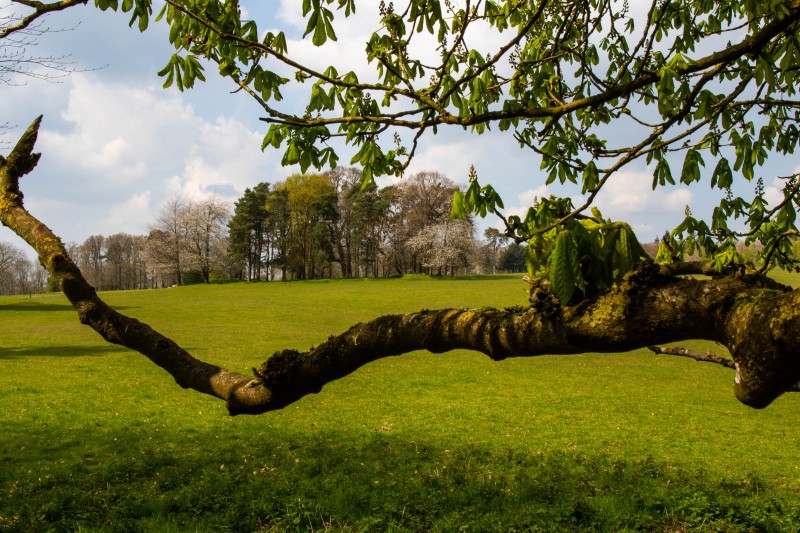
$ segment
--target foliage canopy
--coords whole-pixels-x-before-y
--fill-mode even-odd
[[[545,183],[576,184],[584,197],[579,207],[566,198],[545,198],[524,217],[503,217],[508,235],[518,241],[549,242],[550,267],[563,263],[574,274],[559,270],[568,287],[585,289],[587,268],[578,253],[560,254],[582,241],[575,220],[585,229],[609,223],[588,209],[611,176],[635,160],[645,160],[653,175],[652,187],[703,182],[718,192],[719,202],[708,221],[687,214],[685,220],[664,238],[663,259],[677,259],[699,250],[720,270],[743,262],[735,242],[760,243],[759,267],[794,266],[790,243],[797,237],[796,212],[799,181],[784,156],[793,155],[798,139],[797,65],[800,60],[798,33],[799,1],[655,0],[646,4],[610,0],[466,1],[411,0],[380,5],[380,19],[365,48],[365,60],[375,67],[372,79],[362,81],[354,71],[342,72],[334,65],[317,71],[294,59],[284,32],[262,32],[255,21],[243,19],[236,0],[168,0],[157,17],[170,24],[170,40],[177,50],[160,74],[183,91],[203,79],[207,59],[263,107],[269,127],[262,146],[284,149],[283,163],[307,168],[338,164],[338,155],[328,141],[337,137],[358,149],[350,162],[361,166],[366,184],[379,175],[400,175],[407,167],[422,136],[444,126],[464,127],[480,135],[492,127],[512,131],[517,142],[539,154]],[[358,7],[355,0],[304,0],[302,7],[307,21],[306,34],[317,47],[337,39],[336,28],[344,28]],[[468,190],[457,194],[452,213],[457,216],[500,214],[503,202],[491,185],[481,185],[473,172]],[[146,28],[153,9],[149,0],[96,0],[97,6],[132,12],[131,23]],[[282,92],[300,85],[307,87],[307,105],[300,115],[281,108]],[[778,176],[783,170],[783,201],[770,206],[764,198],[763,175]],[[592,283],[600,289],[638,258],[634,244],[609,274],[594,274]],[[609,262],[601,240],[588,248],[593,263]],[[618,250],[627,250],[622,238],[633,234],[618,228],[607,233]]]

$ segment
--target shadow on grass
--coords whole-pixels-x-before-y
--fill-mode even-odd
[[[65,311],[74,312],[74,308],[69,303],[61,303],[57,304],[53,303],[44,303],[33,301],[28,302],[19,302],[11,304],[0,304],[0,312],[5,311],[22,311],[45,312],[54,312]],[[110,306],[114,309],[118,311],[135,308],[139,308],[134,306]]]
[[[127,349],[111,344],[106,345],[88,346],[76,346],[72,345],[54,346],[36,346],[14,347],[10,348],[0,347],[0,359],[7,359],[33,357],[72,357],[95,356],[103,356],[112,353],[117,353],[129,351]]]
[[[58,439],[46,439],[42,428],[12,427],[0,440],[0,492],[9,496],[0,506],[0,530],[74,530],[78,529],[238,531],[457,531],[796,531],[800,523],[800,503],[791,491],[776,489],[757,479],[720,480],[654,460],[627,461],[575,453],[544,453],[506,452],[463,443],[443,443],[378,433],[357,435],[276,430],[219,435],[217,430],[193,428],[174,431],[154,422],[138,421],[121,430],[61,431]]]

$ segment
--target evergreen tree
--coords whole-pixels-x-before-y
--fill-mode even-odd
[[[239,265],[240,278],[244,278],[246,269],[246,278],[250,281],[260,281],[264,265],[265,227],[267,216],[267,198],[269,194],[269,183],[263,182],[256,185],[253,189],[247,188],[240,199],[235,202],[234,212],[228,224],[229,232],[228,253],[230,258],[234,263]]]

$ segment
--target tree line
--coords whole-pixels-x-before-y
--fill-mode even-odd
[[[526,244],[514,243],[499,229],[487,228],[478,240],[472,218],[451,220],[452,199],[459,186],[440,172],[420,172],[387,187],[362,186],[358,168],[340,167],[323,173],[295,174],[273,184],[263,182],[246,190],[233,206],[214,196],[195,202],[177,195],[167,200],[144,236],[122,233],[90,235],[83,243],[67,243],[67,249],[87,280],[99,290],[122,290],[165,287],[222,280],[274,281],[331,278],[384,277],[415,273],[438,275],[508,272],[526,272]],[[41,266],[27,259],[22,251],[6,243],[0,243],[0,295],[40,292],[46,288],[48,278]]]
[[[222,280],[297,280],[327,278],[384,277],[415,273],[447,275],[504,271],[521,272],[525,270],[525,248],[515,244],[506,247],[507,238],[495,228],[487,229],[479,241],[472,219],[450,220],[452,197],[459,186],[439,172],[419,172],[391,186],[361,186],[359,169],[342,167],[319,174],[295,174],[273,184],[263,182],[246,190],[233,206],[214,196],[195,202],[176,195],[165,202],[145,235],[133,235],[122,232],[109,235],[93,234],[81,243],[67,243],[67,249],[87,280],[99,290],[122,290],[165,287]],[[13,246],[0,242],[0,291],[4,294],[40,292],[47,286],[47,274]]]
[[[353,168],[337,168],[321,174],[295,174],[276,184],[262,183],[246,191],[236,203],[229,225],[229,260],[239,269],[239,278],[251,280],[290,280],[335,277],[381,277],[411,273],[442,275],[471,272],[481,268],[480,252],[482,247],[475,237],[475,229],[471,220],[450,220],[451,200],[458,185],[438,172],[420,172],[394,185],[380,188],[373,184],[363,187],[359,179],[360,170]]]
[[[0,295],[40,293],[46,289],[49,276],[47,271],[36,262],[29,259],[22,250],[8,243],[0,242]]]

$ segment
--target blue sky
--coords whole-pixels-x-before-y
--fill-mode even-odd
[[[66,241],[81,242],[91,234],[144,233],[166,198],[179,193],[193,200],[212,194],[233,202],[246,188],[261,181],[278,182],[298,169],[280,167],[281,154],[275,151],[260,152],[260,144],[267,127],[257,119],[264,113],[246,94],[230,94],[232,87],[213,72],[207,72],[208,81],[182,94],[174,87],[164,90],[157,74],[172,53],[164,24],[155,24],[143,34],[127,26],[127,15],[101,12],[90,6],[80,6],[51,16],[46,23],[50,28],[71,30],[45,35],[34,52],[41,55],[70,55],[75,67],[85,70],[52,82],[18,78],[19,86],[0,86],[0,121],[19,126],[1,139],[12,142],[39,113],[45,115],[37,148],[44,154],[38,168],[22,184],[28,208]],[[509,133],[493,132],[479,137],[458,129],[440,129],[439,135],[426,137],[409,171],[436,170],[457,182],[466,184],[469,167],[474,164],[482,182],[491,182],[504,198],[508,214],[524,212],[535,196],[564,192],[546,188],[538,160],[529,150],[519,148]],[[628,167],[611,181],[596,203],[604,215],[631,222],[642,241],[649,241],[682,219],[685,204],[698,213],[709,209],[710,194],[681,186],[651,191],[651,176],[643,162]],[[274,0],[242,3],[248,16],[257,20],[261,29],[282,28],[289,39],[289,51],[314,64],[345,63],[340,71],[352,68],[367,75],[366,66],[354,60],[363,56],[364,43],[375,26],[370,11],[377,2],[360,2],[355,24],[337,23],[338,44],[317,49],[301,38],[303,27],[298,0]],[[24,246],[9,230],[0,227],[0,240]],[[288,91],[286,105],[299,105],[301,95]],[[346,165],[353,151],[344,150],[339,161]],[[480,227],[497,224],[495,220],[486,220]],[[614,141],[616,132],[609,129],[608,137]],[[0,147],[4,155],[11,147]]]

